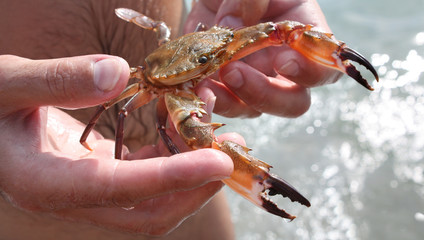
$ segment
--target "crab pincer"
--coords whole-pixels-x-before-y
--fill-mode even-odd
[[[220,123],[204,123],[199,120],[205,112],[201,107],[204,103],[195,95],[184,95],[171,93],[167,93],[164,97],[167,110],[176,130],[187,145],[194,149],[205,148],[213,148],[221,151],[225,153],[232,159],[234,166],[234,170],[229,179],[222,180],[226,185],[259,207],[275,215],[292,220],[296,217],[279,208],[269,197],[278,194],[288,198],[292,201],[309,207],[311,203],[292,186],[284,180],[275,175],[270,173],[271,166],[249,154],[250,149],[235,142],[229,141],[218,142],[213,132],[218,128],[224,125]]]
[[[379,79],[378,74],[372,65],[366,58],[356,51],[346,46],[344,42],[336,40],[332,34],[319,31],[311,25],[305,25],[301,23],[293,21],[282,21],[284,22],[275,23],[275,34],[271,35],[272,41],[279,43],[286,44],[311,60],[327,67],[338,70],[350,76],[360,84],[370,90],[374,90],[355,67],[351,62],[352,61],[357,63],[363,66],[370,71],[378,83]]]
[[[348,47],[343,47],[342,45],[339,52],[339,56],[345,64],[344,69],[345,67],[345,73],[354,79],[360,84],[370,90],[374,90],[362,76],[360,72],[350,63],[346,62],[349,60],[356,62],[362,65],[370,71],[371,71],[375,78],[377,82],[379,81],[379,77],[376,71],[369,61],[359,53],[356,51]]]
[[[214,148],[221,150],[231,157],[235,165],[235,169],[230,179],[224,180],[224,183],[241,195],[259,207],[275,215],[292,220],[297,217],[288,213],[284,210],[278,207],[269,197],[278,194],[289,199],[293,202],[297,202],[305,206],[310,207],[311,205],[309,201],[292,186],[283,179],[269,172],[272,166],[256,158],[247,152],[251,149],[230,141],[225,141],[219,144],[214,142]]]

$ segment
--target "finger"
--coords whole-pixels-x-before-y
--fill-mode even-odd
[[[284,47],[277,52],[273,58],[274,60],[273,67],[279,74],[305,87],[314,87],[336,82],[342,75],[340,72],[323,66],[306,58],[294,50]],[[319,6],[315,0],[310,0],[306,1],[294,1],[290,2],[272,1],[271,0],[269,10],[266,17],[272,17],[274,22],[283,21],[288,19],[301,22],[305,24],[311,24],[325,32],[332,33]],[[315,14],[310,14],[312,12]]]
[[[235,142],[241,145],[246,146],[246,143],[244,139],[240,134],[233,132],[229,133],[225,133],[218,136],[218,142],[222,142],[226,140],[230,140],[229,141]]]
[[[244,25],[242,17],[241,1],[239,0],[224,0],[221,4],[218,10],[215,18],[215,22],[219,26],[224,26],[234,28],[238,28],[243,26]]]
[[[213,26],[216,13],[216,10],[209,8],[208,4],[216,2],[217,1],[211,1],[207,0],[209,1],[204,1],[198,2],[194,5],[187,18],[186,22],[184,26],[184,33],[190,33],[194,31],[199,23],[201,23],[205,24],[210,27]]]
[[[144,201],[136,205],[125,208],[103,208],[81,209],[65,209],[54,212],[62,218],[84,220],[90,223],[105,227],[117,229],[123,231],[158,236],[166,234],[174,229],[189,216],[194,214],[212,198],[223,186],[223,182],[212,182],[198,188],[192,190],[179,192]]]
[[[84,107],[96,105],[109,99],[119,94],[123,89],[128,81],[129,73],[129,68],[127,63],[123,59],[106,55],[93,55],[65,58],[46,60],[32,60],[9,55],[0,56],[0,71],[2,74],[0,78],[0,82],[2,94],[0,94],[0,103],[2,107],[13,106],[13,109],[46,105],[51,105],[69,108]]]
[[[202,121],[206,122],[210,122],[211,120],[211,115],[216,101],[216,97],[212,90],[208,88],[204,87],[201,87],[196,89],[196,95],[206,104],[202,107],[206,110],[208,116],[204,116],[202,117]]]
[[[59,154],[45,153],[40,155],[29,162],[24,160],[15,164],[20,164],[21,173],[25,173],[26,179],[15,175],[10,176],[12,184],[3,189],[4,193],[11,197],[14,203],[20,207],[31,210],[48,211],[55,209],[100,206],[104,207],[133,205],[141,201],[179,191],[194,189],[209,182],[228,178],[233,171],[233,164],[230,158],[223,153],[212,149],[206,149],[175,155],[168,158],[162,157],[144,160],[122,161],[111,159],[98,159],[90,158],[78,160],[71,160]]]
[[[215,105],[213,111],[214,112],[223,116],[228,117],[256,117],[262,114],[251,107],[244,102],[228,88],[223,83],[209,79],[204,79],[198,84],[197,88],[207,88],[211,89],[216,96],[216,100]]]
[[[274,67],[277,72],[281,75],[287,78],[296,83],[305,87],[315,87],[336,82],[343,74],[343,73],[333,69],[325,67],[308,59],[304,57],[299,53],[293,50],[285,50],[278,54],[275,58],[274,63]]]
[[[277,22],[281,21],[288,20],[298,21],[305,24],[311,24],[327,32],[331,32],[329,27],[325,19],[325,17],[318,4],[315,0],[294,1],[290,1],[270,0],[268,10],[265,14],[264,18],[268,19],[272,19],[273,22]]]
[[[221,26],[227,26],[235,28],[243,26],[249,26],[258,23],[263,16],[266,12],[268,8],[269,0],[263,0],[259,1],[255,0],[224,0],[220,6],[216,16],[216,22]]]
[[[284,78],[278,78],[268,77],[262,73],[242,62],[233,62],[221,69],[220,74],[221,81],[248,105],[257,111],[285,117],[296,117],[307,111],[310,105],[310,97],[309,90]]]
[[[199,2],[203,4],[205,7],[211,11],[215,12],[216,13],[220,7],[222,3],[225,0],[200,0]]]

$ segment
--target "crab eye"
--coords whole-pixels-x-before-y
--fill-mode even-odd
[[[202,56],[198,59],[198,61],[200,64],[204,64],[207,63],[208,59],[208,57],[204,55]]]

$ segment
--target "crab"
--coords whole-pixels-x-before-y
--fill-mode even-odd
[[[224,180],[225,184],[264,210],[281,217],[292,220],[296,217],[277,206],[269,197],[279,194],[308,207],[311,203],[292,186],[284,180],[270,172],[271,166],[249,154],[249,148],[230,141],[218,142],[213,132],[224,124],[218,123],[205,123],[200,120],[206,112],[203,108],[204,103],[194,92],[195,85],[215,72],[224,65],[266,47],[287,45],[313,61],[347,74],[369,90],[374,90],[350,61],[354,61],[371,71],[378,82],[378,76],[374,68],[362,55],[348,47],[343,42],[336,40],[332,34],[319,31],[312,26],[293,21],[267,22],[235,30],[217,26],[207,29],[200,23],[195,32],[184,35],[174,40],[170,40],[170,30],[164,22],[154,20],[134,10],[119,7],[115,12],[118,17],[146,29],[156,31],[159,47],[146,58],[144,66],[131,68],[131,78],[136,78],[137,82],[129,86],[117,97],[99,106],[95,114],[89,122],[80,139],[82,145],[91,150],[86,140],[102,113],[113,105],[127,98],[130,98],[120,110],[116,129],[115,158],[122,159],[124,132],[124,121],[127,114],[157,98],[157,128],[161,138],[172,154],[177,154],[181,152],[166,132],[168,116],[174,125],[176,130],[186,144],[192,149],[213,148],[224,152],[233,160],[234,170],[229,179]]]

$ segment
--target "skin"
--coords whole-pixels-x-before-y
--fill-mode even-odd
[[[180,28],[183,10],[181,1],[170,0],[130,1],[91,1],[17,0],[0,3],[0,66],[0,194],[0,239],[148,239],[152,236],[160,236],[164,239],[233,239],[234,235],[225,198],[219,191],[223,185],[219,180],[227,178],[233,170],[232,160],[221,152],[211,149],[204,149],[171,156],[157,138],[152,113],[154,105],[150,104],[126,120],[126,161],[116,161],[113,157],[114,142],[104,138],[112,138],[118,106],[110,110],[100,121],[96,132],[90,135],[88,142],[95,151],[90,152],[81,146],[78,141],[87,120],[93,112],[92,107],[117,96],[128,83],[129,67],[140,65],[149,52],[157,47],[154,34],[126,23],[114,16],[113,8],[128,7],[169,23],[175,36]],[[202,82],[197,91],[207,104],[210,113],[215,103],[214,112],[231,117],[251,117],[266,113],[288,117],[298,116],[307,110],[310,103],[309,88],[336,81],[338,74],[310,62],[287,48],[265,50],[240,62],[231,63],[211,78]],[[277,21],[288,18],[328,28],[315,1],[262,1],[268,4],[256,18],[248,20],[247,5],[257,3],[250,1],[214,1],[199,1],[190,14],[183,31],[190,31],[200,21],[210,25],[217,24],[235,27],[265,20]],[[228,139],[244,144],[244,140],[237,134],[223,134],[218,140]],[[171,128],[169,134],[183,151],[187,150]],[[265,89],[267,94],[257,93],[252,97],[250,89]],[[283,68],[288,62],[293,64]]]

